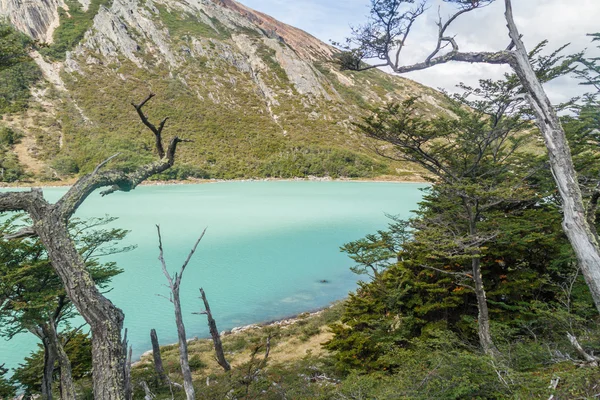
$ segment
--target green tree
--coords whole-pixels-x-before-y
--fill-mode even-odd
[[[20,111],[26,108],[30,98],[30,92],[31,88],[41,77],[41,72],[35,63],[28,54],[28,50],[33,44],[31,40],[25,35],[18,32],[10,26],[0,22],[0,115],[7,112],[15,112]]]
[[[41,390],[44,398],[52,399],[52,382],[57,361],[60,368],[62,398],[72,398],[74,394],[70,363],[59,333],[59,327],[69,325],[68,321],[76,314],[74,306],[68,298],[61,281],[51,266],[46,251],[38,239],[25,238],[0,242],[0,257],[3,261],[0,270],[0,318],[1,324],[0,333],[9,339],[20,332],[30,332],[41,340],[44,351],[44,362],[40,378],[42,383]],[[128,231],[116,228],[108,229],[104,227],[116,219],[111,217],[72,221],[70,229],[80,253],[92,278],[100,288],[106,288],[112,277],[122,272],[114,262],[100,263],[97,257],[129,250],[131,247],[119,247],[118,242],[124,238]],[[1,234],[11,236],[19,229],[18,217],[13,217],[5,222],[0,230]]]
[[[5,376],[9,371],[5,368],[3,363],[0,367],[0,399],[11,399],[16,393],[16,388]]]
[[[91,341],[88,335],[76,329],[74,330],[65,330],[59,335],[62,343],[64,343],[64,350],[68,357],[72,368],[72,377],[76,381],[90,376],[92,367],[91,346]],[[33,395],[39,392],[43,380],[46,352],[43,345],[39,344],[37,350],[32,352],[16,370],[13,376],[13,380],[18,382],[26,395]],[[60,373],[60,368],[56,370]]]
[[[353,242],[341,248],[360,264],[353,270],[360,272],[378,267],[372,283],[361,283],[358,292],[350,297],[343,325],[334,326],[335,339],[327,345],[343,359],[340,363],[358,367],[362,364],[376,368],[389,346],[396,346],[422,334],[428,324],[441,322],[468,338],[471,323],[477,322],[479,341],[486,354],[496,353],[489,322],[491,315],[508,324],[517,316],[526,319],[531,312],[531,299],[540,296],[550,301],[556,298],[555,288],[549,290],[549,281],[559,281],[567,269],[573,269],[572,253],[564,248],[564,237],[560,232],[560,205],[549,179],[544,158],[532,156],[524,146],[531,145],[532,133],[519,82],[513,74],[501,81],[484,80],[478,88],[463,86],[465,94],[454,98],[453,117],[428,117],[420,115],[414,99],[380,108],[360,126],[367,135],[383,143],[375,150],[388,157],[416,162],[426,170],[433,185],[427,192],[414,219],[410,223],[412,240],[393,241],[394,229]],[[539,75],[549,79],[570,70],[557,51],[546,57],[539,57],[534,60]],[[475,296],[477,318],[473,318],[471,299]]]
[[[565,233],[569,238],[597,307],[600,312],[600,246],[599,241],[586,216],[586,208],[564,128],[561,124],[557,108],[553,106],[543,87],[544,77],[537,73],[515,22],[511,0],[504,0],[505,14],[510,41],[506,49],[493,52],[461,52],[457,37],[447,35],[448,29],[457,18],[491,3],[495,0],[444,0],[457,8],[445,22],[440,15],[437,22],[438,32],[435,48],[423,61],[410,65],[402,65],[402,51],[417,19],[426,12],[428,1],[400,0],[371,0],[371,12],[367,23],[354,30],[340,59],[341,67],[357,71],[384,66],[399,74],[428,68],[453,61],[473,63],[502,64],[510,66],[521,86],[521,94],[526,100],[548,151],[548,162],[562,202]],[[382,63],[367,66],[363,60],[377,57]]]
[[[418,114],[414,98],[401,105],[391,104],[378,110],[359,127],[369,136],[384,143],[377,151],[391,158],[419,163],[431,174],[427,178],[435,183],[433,189],[441,211],[419,219],[419,230],[429,232],[421,239],[421,244],[427,243],[433,255],[461,263],[471,260],[469,271],[452,271],[440,270],[426,263],[421,266],[459,277],[468,277],[477,296],[479,332],[481,346],[486,354],[494,355],[496,351],[491,335],[485,289],[481,269],[481,260],[486,243],[497,234],[493,230],[484,231],[481,222],[487,219],[490,210],[502,204],[522,202],[528,196],[523,180],[526,175],[515,173],[520,170],[526,173],[529,168],[518,151],[530,138],[524,131],[528,126],[519,112],[510,114],[505,111],[519,106],[509,95],[515,87],[508,79],[502,82],[483,82],[479,92],[471,89],[468,94],[476,94],[487,100],[467,101],[462,98],[457,100],[451,109],[457,118],[442,116],[429,119]]]

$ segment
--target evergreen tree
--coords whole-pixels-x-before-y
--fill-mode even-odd
[[[0,242],[0,296],[0,334],[9,339],[18,333],[30,332],[41,340],[44,351],[43,364],[39,378],[42,383],[41,390],[44,398],[52,398],[52,384],[56,363],[60,366],[61,390],[72,390],[73,385],[69,358],[64,349],[64,337],[59,331],[61,327],[69,328],[69,321],[77,312],[68,298],[61,281],[51,266],[45,250],[37,238],[23,238]],[[70,227],[75,242],[84,260],[92,278],[100,288],[106,288],[112,277],[122,272],[114,262],[100,263],[98,257],[130,250],[132,247],[119,247],[118,242],[124,238],[128,231],[117,228],[103,228],[117,218],[105,217],[91,219],[86,221],[74,220]],[[19,216],[7,220],[0,228],[0,234],[11,236],[19,229]],[[69,397],[63,393],[62,398]]]

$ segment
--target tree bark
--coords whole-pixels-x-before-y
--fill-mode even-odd
[[[55,325],[52,320],[47,327],[48,332],[47,332],[49,340],[56,353],[60,368],[60,388],[61,400],[76,400],[76,393],[72,376],[72,372],[71,363],[60,339],[57,333]]]
[[[121,332],[123,324],[123,313],[99,292],[86,269],[85,265],[68,233],[67,223],[51,212],[44,210],[39,214],[35,212],[31,214],[36,232],[47,250],[49,259],[57,273],[60,277],[71,300],[90,327],[92,334],[92,350],[94,399],[105,400],[122,400],[124,396],[124,389],[123,365],[125,358],[121,341]]]
[[[47,337],[43,337],[42,342],[44,350],[44,366],[43,370],[41,391],[43,400],[52,400],[53,396],[52,392],[53,374],[57,357],[56,352],[52,347]]]
[[[530,63],[527,51],[521,38],[513,17],[511,0],[505,0],[506,10],[505,14],[508,25],[510,37],[515,45],[514,60],[510,63],[525,89],[536,117],[536,123],[542,134],[548,151],[551,169],[561,197],[563,214],[563,228],[572,246],[598,311],[600,311],[600,249],[597,239],[589,225],[583,200],[566,135],[554,108]]]
[[[184,383],[184,388],[187,400],[195,400],[195,390],[193,386],[191,371],[189,365],[189,361],[187,341],[185,327],[183,321],[179,294],[179,290],[173,292],[173,302],[175,310],[175,316],[177,328],[179,344],[180,362]]]
[[[130,345],[127,354],[126,361],[124,369],[124,378],[125,382],[124,386],[125,398],[127,400],[133,400],[133,388],[131,378],[132,351],[132,347]]]
[[[164,256],[160,227],[156,225],[159,242],[159,260],[161,263],[162,270],[168,282],[171,293],[170,301],[173,303],[178,334],[180,360],[180,364],[184,381],[184,389],[186,393],[187,400],[195,400],[195,394],[189,362],[186,333],[182,315],[180,299],[180,292],[181,280],[185,270],[197,248],[205,233],[206,228],[202,233],[193,246],[187,258],[184,262],[179,272],[172,277],[168,271]]]
[[[167,119],[161,122],[158,129],[143,115],[142,108],[155,94],[151,94],[138,105],[133,104],[143,122],[154,134],[160,159],[127,173],[115,170],[100,171],[114,156],[99,164],[93,172],[80,178],[56,204],[49,204],[43,197],[41,189],[33,189],[28,192],[16,192],[0,193],[0,212],[15,211],[26,211],[33,221],[33,231],[40,239],[46,249],[53,267],[63,283],[66,293],[81,315],[90,326],[92,334],[93,389],[95,400],[123,400],[125,396],[124,379],[125,352],[122,345],[121,336],[124,316],[122,311],[110,302],[96,287],[68,232],[68,221],[87,197],[97,189],[104,187],[110,187],[100,194],[105,195],[120,191],[129,191],[134,189],[142,182],[149,177],[169,169],[174,163],[176,150],[179,143],[187,141],[176,136],[172,138],[165,152],[161,135]],[[31,228],[27,233],[31,237]]]
[[[497,349],[493,341],[491,334],[489,313],[488,308],[486,294],[482,277],[480,261],[480,257],[477,256],[472,259],[472,268],[473,278],[478,307],[478,334],[482,348],[485,354],[492,357],[497,357]]]
[[[159,379],[160,383],[164,385],[168,384],[168,380],[163,366],[160,347],[156,331],[155,329],[152,329],[150,334],[153,352],[153,357],[155,370]]]
[[[481,266],[481,259],[479,250],[472,253],[471,267],[472,265],[472,276],[478,308],[478,335],[480,340],[480,344],[485,354],[494,358],[499,354],[491,336],[490,320],[485,287],[483,280]],[[479,217],[478,207],[469,202],[464,196],[462,201],[468,220],[469,235],[474,238],[477,236],[478,232],[477,224]]]
[[[205,308],[205,312],[203,313],[207,315],[209,329],[210,333],[213,340],[216,355],[218,363],[224,370],[226,372],[231,370],[231,367],[225,357],[223,348],[219,333],[217,327],[216,322],[213,317],[211,312],[210,307],[203,288],[200,288],[201,297],[203,301]]]

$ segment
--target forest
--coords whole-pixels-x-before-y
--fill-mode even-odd
[[[476,87],[459,83],[459,94],[445,93],[446,113],[424,113],[420,96],[409,96],[406,100],[367,107],[368,115],[354,124],[372,153],[384,159],[412,163],[428,184],[420,204],[408,220],[390,214],[388,227],[346,244],[339,249],[353,261],[352,271],[360,277],[357,288],[345,299],[317,313],[301,315],[287,324],[272,324],[236,333],[220,334],[204,289],[199,290],[211,338],[188,341],[178,292],[186,270],[205,234],[190,239],[192,247],[173,275],[164,258],[161,230],[157,225],[159,258],[173,308],[179,343],[160,347],[155,331],[151,332],[153,351],[139,362],[132,361],[121,309],[106,298],[112,280],[128,266],[102,262],[100,257],[133,250],[122,242],[129,232],[112,226],[112,217],[83,220],[72,216],[91,194],[101,188],[103,196],[133,190],[148,178],[169,176],[189,141],[184,133],[170,137],[168,116],[148,114],[147,106],[162,99],[159,93],[136,99],[131,105],[153,143],[152,153],[137,165],[111,169],[116,153],[79,178],[59,201],[51,205],[38,190],[0,192],[0,210],[5,213],[0,229],[0,335],[7,339],[27,331],[42,342],[12,373],[0,363],[0,399],[39,395],[44,399],[497,399],[593,399],[600,396],[600,239],[597,231],[600,220],[600,58],[593,57],[600,41],[600,33],[589,33],[590,51],[571,54],[568,46],[544,42],[527,51],[514,20],[511,1],[504,0],[510,41],[507,48],[494,52],[461,52],[458,39],[445,33],[456,19],[494,1],[446,0],[457,8],[448,21],[440,18],[436,49],[422,62],[405,66],[400,56],[413,23],[427,11],[427,4],[406,0],[372,0],[369,21],[355,29],[336,57],[340,68],[358,73],[384,66],[399,74],[452,62],[507,64],[511,69],[501,80],[483,79]],[[27,105],[29,89],[40,76],[27,52],[35,43],[6,25],[0,25],[0,74],[12,89],[0,88],[0,112],[7,113]],[[300,161],[291,158],[280,175],[296,176],[295,168],[345,170],[340,160],[351,156],[343,152],[315,150],[303,153]],[[565,76],[575,77],[587,93],[562,104],[551,103],[542,85]],[[7,150],[19,136],[7,128],[0,131],[2,175],[18,181],[24,174]],[[352,160],[351,176],[368,176],[360,168],[384,168],[366,159]],[[65,42],[45,52],[56,59],[63,57]],[[85,327],[70,323],[75,314],[85,319]]]

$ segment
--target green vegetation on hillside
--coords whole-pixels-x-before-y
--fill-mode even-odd
[[[27,54],[27,49],[32,45],[32,41],[26,36],[18,32],[6,24],[0,23],[0,116],[7,113],[15,113],[23,111],[28,107],[31,95],[30,91],[33,86],[41,77],[41,72],[35,63]]]
[[[21,136],[11,129],[7,127],[0,125],[0,182],[13,182],[21,180],[29,176],[28,175],[21,164],[20,164],[16,155],[11,150],[13,145],[17,143]]]
[[[160,19],[167,28],[171,37],[177,40],[181,40],[187,37],[198,37],[219,39],[224,40],[230,38],[229,31],[217,20],[204,15],[205,18],[210,21],[211,26],[198,17],[188,13],[171,10],[162,5],[157,5]]]
[[[145,97],[150,89],[157,94],[157,101],[148,107],[148,115],[154,121],[169,115],[165,136],[177,134],[194,142],[181,145],[177,166],[158,178],[183,179],[187,177],[231,179],[244,178],[325,176],[338,177],[374,177],[391,173],[388,163],[362,147],[358,139],[341,133],[345,128],[324,119],[315,120],[291,119],[300,115],[292,108],[278,120],[294,136],[286,134],[265,109],[264,101],[255,91],[251,83],[234,68],[226,74],[239,77],[235,85],[227,75],[213,75],[213,70],[203,71],[198,76],[196,66],[186,66],[178,76],[170,77],[168,71],[158,67],[148,71],[135,67],[126,61],[110,73],[99,67],[91,67],[88,74],[75,80],[66,74],[65,81],[72,90],[73,97],[87,118],[97,122],[93,125],[87,123],[78,109],[66,106],[59,111],[66,144],[51,164],[62,176],[90,171],[102,160],[117,152],[123,153],[115,162],[121,167],[129,168],[151,159],[152,155],[149,151],[153,140],[149,131],[139,122],[133,107],[122,106]],[[217,87],[206,86],[205,82],[209,75]],[[286,107],[294,107],[295,99],[286,99]],[[128,76],[125,81],[118,76]]]
[[[54,31],[53,38],[53,43],[45,46],[40,49],[40,53],[54,61],[61,61],[65,59],[67,51],[73,50],[78,43],[82,40],[86,32],[92,27],[94,18],[98,12],[100,6],[110,6],[113,0],[91,0],[88,10],[84,11],[81,3],[76,0],[65,0],[68,10],[58,7],[60,22],[59,27]]]

